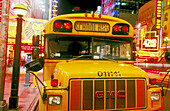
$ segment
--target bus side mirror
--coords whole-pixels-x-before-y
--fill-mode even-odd
[[[36,72],[40,70],[44,67],[44,58],[43,57],[38,59],[37,59],[26,64],[25,63],[26,71],[31,71]]]

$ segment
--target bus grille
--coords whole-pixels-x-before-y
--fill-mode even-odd
[[[146,80],[142,78],[141,79],[137,78],[133,79],[134,78],[130,79],[82,79],[74,79],[70,80],[70,84],[69,101],[69,111],[89,110],[115,110],[134,109],[139,109],[146,108]]]

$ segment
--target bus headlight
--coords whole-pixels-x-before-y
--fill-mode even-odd
[[[160,93],[152,93],[151,96],[151,101],[159,101],[160,99]]]
[[[60,105],[61,103],[61,96],[49,96],[48,103],[50,105]]]

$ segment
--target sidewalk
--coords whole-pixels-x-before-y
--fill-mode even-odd
[[[26,74],[26,68],[22,67],[20,69],[19,83],[18,94],[19,99],[18,100],[18,107],[19,111],[33,111],[38,101],[39,96],[39,92],[37,88],[26,87],[24,86],[25,82]],[[7,67],[6,72],[5,78],[4,95],[4,100],[6,100],[7,107],[9,104],[9,99],[11,91],[11,87],[12,75],[12,67]],[[38,76],[42,81],[43,77],[42,71],[41,71],[37,74]],[[33,81],[33,76],[34,75],[30,74],[30,81]]]

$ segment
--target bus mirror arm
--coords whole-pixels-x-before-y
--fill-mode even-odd
[[[45,102],[47,99],[46,88],[44,86],[44,92],[42,98],[44,105],[45,103]]]
[[[43,102],[44,104],[44,100],[45,102],[47,98],[46,90],[46,87],[43,83],[34,73],[35,72],[29,71],[28,72],[32,74],[33,74],[38,81],[44,86],[44,91],[42,97]],[[40,89],[39,91],[40,95],[41,95]],[[38,86],[38,88],[39,88],[39,87]]]
[[[163,83],[165,79],[168,75],[170,71],[170,69],[166,70],[169,71],[167,73],[162,80],[160,85],[162,89],[162,96],[166,96],[167,92],[167,90],[169,86],[170,77],[169,76],[167,87],[165,92],[164,94],[163,86],[164,88]]]
[[[43,83],[34,73],[35,72],[29,71],[28,72],[33,74],[38,81],[44,86],[45,89],[46,87]]]
[[[161,92],[162,96],[165,96],[163,88],[165,86],[161,85],[162,91]]]

